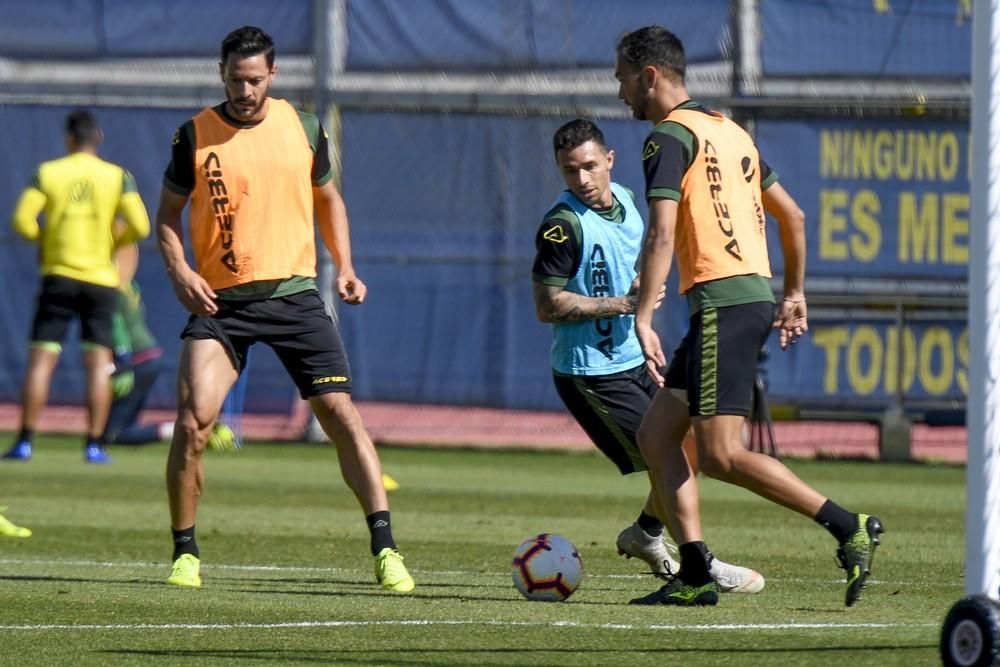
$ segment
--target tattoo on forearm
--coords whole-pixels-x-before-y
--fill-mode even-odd
[[[620,299],[607,297],[588,298],[584,296],[580,299],[575,299],[563,309],[561,319],[568,321],[574,321],[587,320],[622,314],[621,310]]]
[[[542,303],[548,321],[580,321],[597,319],[624,314],[634,312],[635,302],[632,297],[589,297],[560,290],[553,294],[547,294]]]

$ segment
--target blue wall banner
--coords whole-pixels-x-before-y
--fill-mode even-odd
[[[564,119],[492,115],[343,112],[343,191],[350,215],[355,268],[371,290],[364,306],[338,308],[358,399],[542,409],[562,409],[550,382],[550,327],[537,321],[532,303],[530,275],[535,233],[545,211],[564,186],[553,161],[550,136]],[[961,280],[968,252],[967,129],[955,124],[816,121],[760,121],[761,152],[809,214],[809,275],[928,276]],[[889,324],[815,321],[807,337],[789,352],[772,354],[767,366],[774,400],[794,400],[797,404],[861,398],[879,401],[893,394],[894,335]],[[194,110],[97,109],[107,137],[102,154],[132,170],[151,214],[155,207],[173,132]],[[33,246],[18,240],[7,226],[0,228],[0,355],[0,400],[17,400],[38,279]],[[0,135],[0,208],[9,212],[38,162],[63,154],[61,130],[67,107],[0,107],[0,120],[9,131]],[[907,395],[925,398],[962,396],[968,343],[958,323],[913,324],[903,341]],[[153,242],[144,241],[138,279],[148,305],[151,327],[166,349],[164,377],[155,385],[151,406],[173,405],[173,381],[186,314],[175,298]],[[641,212],[646,212],[639,151],[650,126],[627,120],[601,121],[609,146],[616,151],[614,179],[637,193]],[[285,411],[295,400],[295,390],[270,350],[255,351],[246,402],[248,411]],[[667,350],[676,345],[686,328],[688,309],[676,291],[676,270],[656,324]],[[77,351],[71,343],[53,386],[53,402],[78,402],[83,391]],[[780,256],[772,222],[771,256],[780,273]]]
[[[381,0],[353,0],[348,2],[348,70],[410,70],[447,69],[504,71],[514,69],[606,68],[613,69],[615,41],[624,33],[649,24],[665,24],[682,37],[689,63],[722,61],[730,40],[731,3],[727,0],[704,0],[694,3],[671,0],[632,0],[623,3],[600,0]]]
[[[569,118],[455,113],[387,113],[344,109],[341,115],[342,188],[350,216],[355,269],[371,290],[364,306],[338,308],[358,399],[562,410],[550,381],[550,327],[537,321],[532,302],[530,273],[536,227],[564,185],[553,162],[551,133]],[[968,125],[920,118],[893,120],[764,119],[755,122],[760,152],[807,214],[808,276],[965,280],[969,254],[970,141]],[[657,22],[681,35],[692,63],[713,63],[733,58],[733,1],[629,0],[346,0],[348,71],[556,72],[586,67],[612,73],[615,41],[624,32]],[[231,0],[0,0],[0,57],[66,59],[216,57],[221,37],[239,24],[259,24],[275,37],[279,55],[311,53],[317,3],[312,0],[242,0],[235,14]],[[971,4],[968,0],[766,0],[761,6],[764,76],[921,77],[955,83],[969,79]],[[767,365],[775,400],[811,402],[889,401],[897,389],[896,349],[903,355],[903,391],[911,398],[950,400],[965,394],[968,345],[963,325],[956,322],[913,322],[900,336],[889,322],[815,321],[807,338],[786,353],[773,353]],[[102,107],[95,109],[107,136],[101,154],[134,172],[142,197],[153,214],[174,130],[198,110]],[[17,400],[38,282],[35,250],[3,225],[0,234],[0,401]],[[62,155],[65,106],[0,106],[0,211],[9,213],[37,163]],[[170,406],[184,321],[152,239],[143,243],[138,279],[149,308],[150,326],[165,348],[165,375],[155,386],[150,406]],[[634,191],[645,215],[640,150],[650,124],[624,120],[601,120],[609,147],[615,150],[614,180]],[[254,411],[288,411],[298,395],[273,353],[254,353],[245,407]],[[676,295],[676,269],[656,323],[666,349],[674,348],[687,327],[687,305]],[[76,345],[69,342],[52,391],[53,402],[79,403],[83,384]],[[783,271],[774,221],[768,225],[773,270]]]
[[[954,77],[968,80],[971,76],[971,34],[972,0],[767,0],[760,3],[762,28],[762,57],[765,76],[904,77]]]
[[[969,190],[970,176],[969,129],[966,124],[920,120],[907,121],[843,120],[778,121],[764,120],[757,123],[757,141],[762,157],[778,172],[782,183],[807,213],[808,275],[957,279],[966,277],[969,254]],[[768,240],[772,249],[780,248],[774,235]]]
[[[313,0],[288,0],[278,3],[268,0],[239,0],[238,11],[231,0],[55,0],[28,2],[21,0],[0,0],[0,55],[7,57],[41,59],[130,57],[171,57],[218,56],[221,40],[230,31],[243,25],[256,25],[266,30],[275,40],[279,54],[306,54],[312,50]]]
[[[967,326],[961,322],[944,320],[914,322],[904,325],[902,338],[897,325],[887,322],[812,322],[808,334],[787,352],[773,352],[767,364],[772,401],[787,401],[801,405],[815,405],[833,402],[850,405],[854,401],[881,401],[887,403],[896,395],[901,383],[903,396],[907,399],[950,401],[964,399],[968,389],[968,369],[969,355]],[[777,348],[772,336],[772,348]]]

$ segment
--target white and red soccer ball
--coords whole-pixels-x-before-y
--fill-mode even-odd
[[[534,601],[565,601],[578,587],[583,577],[583,566],[577,549],[570,541],[559,535],[544,533],[529,538],[522,542],[514,552],[512,567],[512,578],[514,586],[526,599]]]

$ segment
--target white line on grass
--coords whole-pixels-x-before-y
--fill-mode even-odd
[[[169,567],[169,562],[122,561],[62,560],[0,559],[0,565],[81,566],[86,567],[147,568],[163,569]],[[355,574],[368,571],[354,568],[299,566],[215,564],[217,563],[204,564],[206,570],[221,570],[286,573],[298,572],[303,573],[344,573]],[[425,575],[446,577],[457,576],[507,575],[507,572],[493,572],[458,570],[433,570],[410,568],[413,573]],[[649,579],[650,572],[631,574],[599,574],[587,573],[588,577],[603,579]],[[842,578],[795,578],[767,579],[787,583],[821,583],[842,582]],[[893,581],[887,582],[873,578],[867,580],[871,584],[918,585],[912,582]]]
[[[939,627],[937,623],[797,623],[763,624],[630,624],[616,623],[594,624],[571,621],[556,621],[442,620],[359,620],[355,621],[311,621],[264,623],[240,623],[98,624],[24,624],[0,625],[0,631],[91,630],[199,630],[340,628],[386,626],[489,626],[512,627],[543,627],[585,629],[631,630],[689,630],[712,631],[723,630],[752,631],[875,629],[889,629],[905,627]]]

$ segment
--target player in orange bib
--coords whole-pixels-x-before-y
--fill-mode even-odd
[[[636,118],[655,124],[642,149],[649,217],[639,270],[642,280],[634,323],[649,373],[660,386],[638,432],[638,444],[657,487],[682,559],[679,576],[652,594],[631,601],[635,604],[717,605],[719,587],[709,574],[713,557],[702,538],[696,482],[681,444],[693,425],[701,471],[708,476],[735,484],[816,520],[837,539],[839,564],[847,571],[846,605],[853,605],[864,586],[883,527],[877,517],[849,512],[810,487],[776,459],[744,449],[742,428],[750,409],[758,353],[774,327],[783,350],[807,331],[807,316],[804,292],[805,238],[803,213],[759,155],[751,138],[736,123],[689,100],[684,81],[686,61],[681,41],[667,29],[652,25],[627,34],[618,42],[616,70],[620,95]],[[691,312],[689,330],[668,363],[652,323],[653,310],[676,253],[681,288]],[[777,219],[785,265],[783,300],[776,309],[769,279],[771,275],[764,227],[766,210]]]
[[[195,537],[195,519],[203,484],[203,452],[226,395],[244,368],[250,346],[261,341],[273,349],[337,449],[341,472],[363,509],[370,532],[376,582],[388,591],[409,592],[415,587],[392,536],[389,509],[378,456],[351,398],[351,373],[335,319],[317,290],[315,232],[317,228],[337,268],[336,289],[344,304],[360,305],[368,291],[353,269],[346,206],[334,185],[326,134],[317,118],[267,94],[277,73],[273,40],[263,30],[248,26],[232,31],[221,43],[220,73],[228,101],[201,112],[176,132],[155,224],[161,253],[178,298],[192,314],[182,335],[184,342],[178,373],[178,413],[167,466],[167,482],[174,541],[173,568],[167,583],[187,587],[200,587],[200,554]],[[190,203],[190,232],[196,269],[185,259],[181,212]]]

